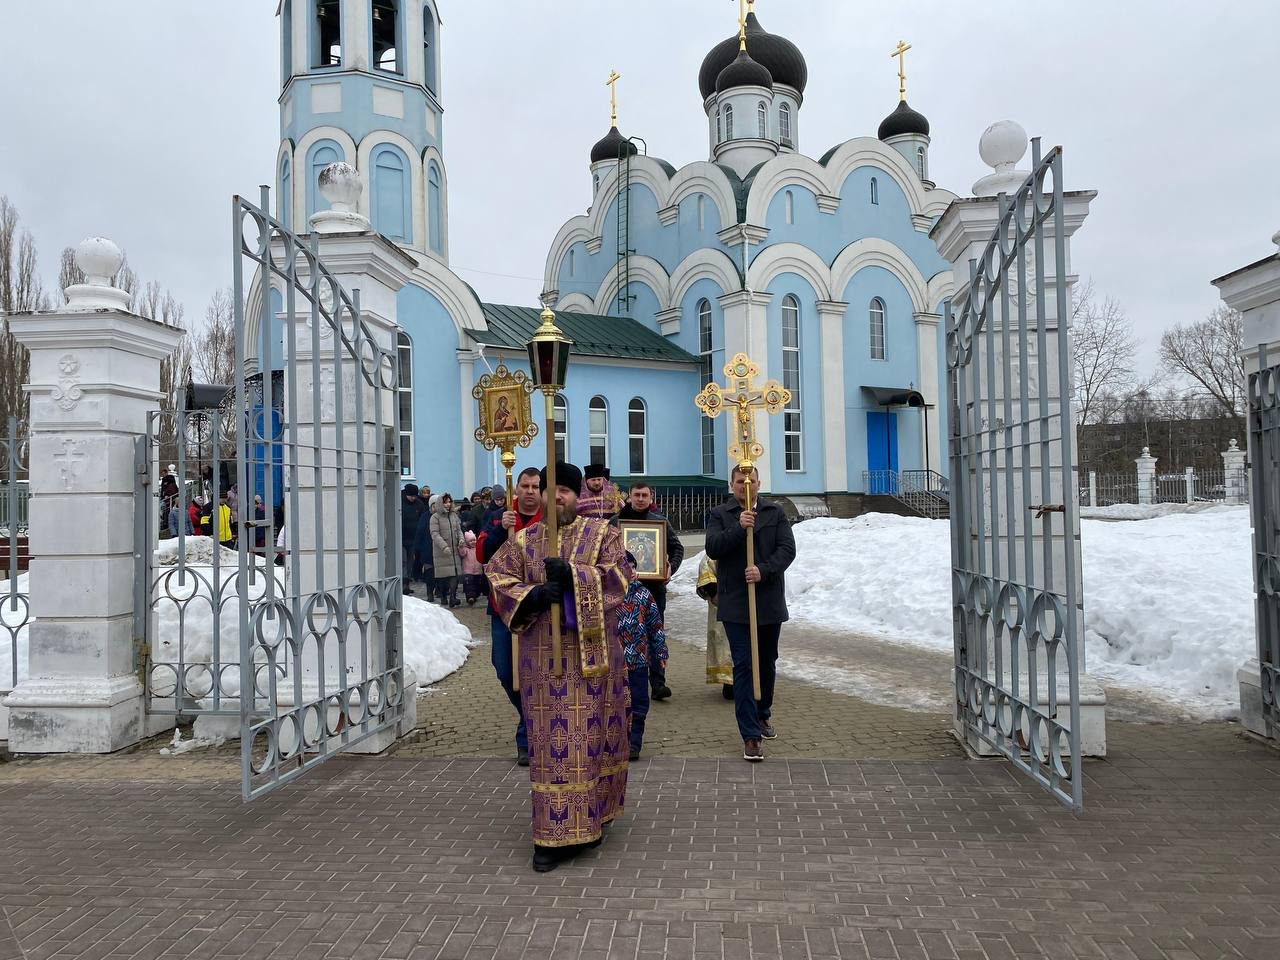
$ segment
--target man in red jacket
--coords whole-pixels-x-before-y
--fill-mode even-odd
[[[481,564],[487,564],[500,547],[516,532],[542,519],[540,473],[537,468],[529,467],[520,473],[516,483],[514,509],[509,509],[499,515],[492,513],[477,539],[476,555]],[[513,689],[514,671],[511,632],[496,612],[490,595],[488,610],[491,620],[491,662],[507,696],[519,714],[519,723],[516,732],[517,764],[527,766],[529,762],[527,730],[519,692]]]

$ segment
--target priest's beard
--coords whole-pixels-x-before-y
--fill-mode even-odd
[[[557,519],[559,527],[566,527],[572,523],[577,517],[576,504],[557,506]]]

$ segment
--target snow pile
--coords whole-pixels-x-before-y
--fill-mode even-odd
[[[1255,651],[1249,509],[1211,505],[1210,509],[1174,512],[1129,524],[1086,519],[1082,524],[1087,670],[1111,684],[1176,701],[1195,714],[1208,717],[1232,716],[1239,710],[1235,669]],[[948,522],[870,513],[854,520],[812,519],[794,527],[799,555],[787,574],[787,601],[792,618],[837,631],[858,633],[947,652],[952,651],[950,556],[950,531]],[[685,563],[673,581],[673,591],[692,594],[699,557]]]
[[[1079,511],[1082,518],[1118,520],[1144,520],[1178,514],[1213,512],[1227,510],[1235,510],[1240,508],[1215,502],[1200,501],[1191,503],[1129,504],[1117,504],[1099,507],[1082,506]]]
[[[403,649],[405,665],[416,673],[418,682],[421,687],[437,682],[462,667],[472,646],[476,645],[469,628],[464,625],[447,609],[412,596],[403,596]]]

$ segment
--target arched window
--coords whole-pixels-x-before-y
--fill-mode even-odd
[[[393,73],[403,73],[402,60],[400,53],[402,32],[401,27],[401,0],[373,0],[371,7],[370,33],[372,42],[372,62],[376,68]]]
[[[576,250],[570,249],[568,256],[568,274],[571,278],[575,275],[576,263]]]
[[[397,336],[397,356],[399,368],[398,399],[400,417],[399,434],[400,467],[402,476],[413,476],[413,415],[412,398],[413,394],[412,359],[412,344],[406,333],[400,332]]]
[[[713,379],[713,337],[712,312],[709,300],[704,298],[697,302],[697,311],[701,365],[701,385],[705,387]],[[704,415],[701,419],[701,446],[702,474],[710,476],[715,476],[715,438],[714,421]]]
[[[787,190],[784,195],[785,213],[785,220],[788,225],[794,224],[794,196],[793,191]]]
[[[782,302],[782,351],[783,387],[791,392],[791,401],[786,407],[783,414],[785,466],[785,471],[794,472],[803,471],[803,456],[801,426],[800,307],[798,299],[789,294]]]
[[[307,165],[306,214],[307,218],[318,211],[330,209],[328,202],[319,191],[318,186],[319,175],[327,165],[344,159],[340,146],[332,141],[322,140],[312,145],[308,153]]]
[[[886,359],[885,338],[885,304],[878,296],[871,301],[869,310],[870,318],[870,353],[871,359],[882,360]]]
[[[431,250],[437,253],[442,253],[443,220],[441,183],[439,170],[433,161],[428,167],[428,203],[429,241]]]
[[[645,403],[640,397],[631,399],[628,410],[629,474],[634,477],[643,475],[646,471],[647,435],[647,415]]]
[[[607,402],[603,396],[596,395],[589,402],[589,463],[608,466],[608,409]]]
[[[593,195],[598,193],[599,188],[600,184],[600,177],[598,173],[593,174]]]
[[[557,394],[553,401],[553,414],[556,457],[557,461],[567,461],[568,411],[567,402],[563,394]]]
[[[783,146],[792,146],[791,121],[791,110],[789,104],[785,101],[780,105],[779,112],[779,125],[780,141]]]
[[[376,147],[372,154],[373,168],[371,208],[374,229],[387,238],[404,243],[411,242],[412,236],[408,162],[401,151],[393,145],[386,144]]]
[[[281,27],[282,39],[281,61],[282,69],[282,85],[287,84],[292,75],[292,54],[293,36],[292,13],[292,0],[284,0],[281,7],[282,29]]]
[[[436,29],[436,21],[430,6],[424,6],[423,11],[424,80],[427,88],[434,94],[438,92],[437,83],[437,61],[436,48],[437,44]]]
[[[878,182],[876,177],[872,177],[870,180],[870,200],[871,204],[878,205]]]
[[[728,141],[734,139],[733,120],[733,109],[731,104],[726,104],[724,109],[725,121],[725,140]]]
[[[340,66],[342,62],[342,45],[341,0],[314,0],[314,21],[312,33],[312,67]]]
[[[705,196],[702,194],[698,194],[696,199],[697,213],[697,218],[698,230],[701,231],[705,229]]]
[[[927,179],[927,172],[926,151],[924,146],[917,147],[917,164],[919,174],[922,180]]]
[[[762,99],[758,104],[758,108],[757,112],[758,118],[758,137],[761,139],[768,139],[768,111],[765,103]]]
[[[279,173],[279,190],[277,198],[277,217],[284,226],[291,231],[295,229],[291,219],[292,184],[291,179],[290,159],[287,154],[281,158]]]
[[[717,110],[716,117],[716,143],[717,145],[723,142],[723,127],[722,123],[723,119],[723,110]]]

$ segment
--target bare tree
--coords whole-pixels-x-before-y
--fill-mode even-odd
[[[1234,417],[1243,417],[1246,394],[1246,380],[1243,361],[1240,355],[1243,345],[1243,319],[1240,313],[1224,305],[1219,305],[1203,321],[1172,327],[1161,336],[1160,359],[1171,374],[1187,380],[1213,400],[1221,412]]]
[[[202,382],[216,384],[229,384],[233,382],[235,371],[235,338],[232,294],[229,289],[223,288],[215,291],[206,309],[204,328],[196,335],[193,347],[192,366],[195,375]]]
[[[1118,302],[1109,297],[1098,301],[1093,285],[1090,281],[1075,289],[1073,296],[1072,356],[1074,379],[1074,401],[1077,423],[1102,422],[1108,408],[1114,409],[1114,401],[1133,390],[1134,364],[1137,343],[1131,322]]]
[[[10,333],[7,316],[11,314],[48,309],[50,304],[39,275],[37,250],[30,232],[25,229],[19,230],[20,218],[16,209],[6,196],[0,196],[0,424],[12,416],[26,421],[27,400],[23,386],[28,378],[30,360],[28,351]]]

